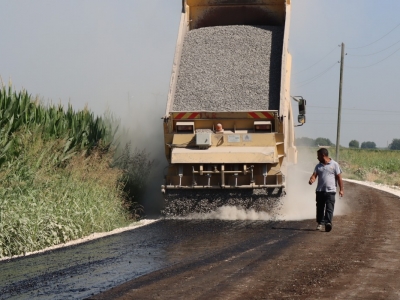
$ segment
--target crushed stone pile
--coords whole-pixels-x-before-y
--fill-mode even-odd
[[[179,72],[173,106],[173,111],[232,111],[255,110],[279,110],[281,67],[284,28],[280,26],[256,26],[234,25],[232,26],[223,26],[199,28],[188,32],[184,41]]]

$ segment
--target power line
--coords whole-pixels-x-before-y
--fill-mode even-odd
[[[400,113],[398,112],[389,112],[371,111],[366,111],[368,112],[360,111],[361,112],[356,111],[352,111],[350,112],[342,112],[342,114],[349,115],[360,115],[367,116],[380,115],[381,117],[382,113],[384,116],[392,116],[397,118],[398,116],[396,115]],[[317,111],[319,112],[309,112],[309,114],[313,114],[324,115],[324,114],[329,115],[327,114],[332,115],[332,113],[330,112],[323,112]],[[395,115],[388,115],[389,113],[393,113]],[[337,109],[336,107],[335,109]]]
[[[400,26],[400,23],[398,24],[391,30],[386,34],[384,35],[380,38],[376,40],[375,41],[368,44],[364,46],[358,47],[348,47],[348,49],[358,49],[366,47],[371,45],[379,41],[388,35],[398,27]]]
[[[349,68],[358,69],[362,68],[366,68],[376,65],[392,56],[400,50],[400,48],[399,48],[391,54],[386,57],[383,59],[373,64],[366,66],[346,66]]]
[[[387,50],[388,49],[399,43],[400,43],[400,40],[395,43],[382,50],[380,50],[380,51],[369,54],[347,54],[350,56],[369,56],[377,54]]]
[[[336,120],[332,121],[328,121],[318,120],[314,121],[310,120],[307,120],[307,123],[310,124],[337,124],[337,122]],[[371,122],[342,122],[342,124],[347,125],[363,125],[363,126],[367,125],[371,125]],[[386,125],[384,126],[391,125],[396,125],[400,126],[400,123],[386,122],[374,122],[374,127],[381,125]]]
[[[395,113],[400,113],[400,111],[396,111],[390,110],[392,111],[378,110],[367,109],[351,108],[341,108],[344,109],[348,110],[365,111],[378,112]],[[307,107],[323,108],[336,109],[338,108],[336,107],[319,106],[317,106],[307,105]]]
[[[311,68],[317,64],[329,55],[335,50],[338,48],[336,47],[332,49],[329,53],[324,56],[319,60],[317,62],[306,68],[293,74],[294,75],[301,73]],[[340,45],[339,46],[340,48]]]
[[[312,82],[316,79],[319,78],[333,68],[338,62],[335,62],[335,63],[325,70],[317,75],[313,77],[298,83],[302,85],[296,85],[295,87],[297,88],[308,84]],[[305,83],[303,84],[300,83]]]

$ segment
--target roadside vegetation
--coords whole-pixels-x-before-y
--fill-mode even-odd
[[[396,150],[387,150],[351,148],[342,148],[341,146],[339,154],[339,163],[343,171],[343,177],[345,178],[373,182],[393,186],[400,187],[400,151]],[[316,153],[319,147],[302,147],[298,147],[299,153],[299,162],[305,165],[308,169],[318,163],[316,156]],[[329,148],[328,150],[331,158],[335,159],[336,153],[335,148]]]
[[[119,149],[116,146],[116,131],[111,117],[96,117],[87,109],[75,112],[69,104],[66,110],[60,105],[45,105],[25,91],[15,92],[12,86],[0,88],[0,258],[22,254],[89,235],[94,232],[109,231],[128,224],[137,219],[142,209],[137,203],[137,196],[141,194],[152,164],[146,152],[134,149],[128,144]]]

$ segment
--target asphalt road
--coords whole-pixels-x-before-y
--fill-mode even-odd
[[[0,262],[0,299],[223,299],[400,299],[400,257],[397,252],[400,247],[400,234],[397,227],[400,222],[400,203],[398,197],[363,186],[346,182],[345,187],[351,210],[347,215],[335,217],[333,229],[330,233],[315,231],[315,220],[285,222],[259,221],[184,220],[164,220],[120,234],[74,246],[23,258]]]

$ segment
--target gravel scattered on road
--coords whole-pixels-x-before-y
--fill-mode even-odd
[[[279,196],[269,194],[266,190],[262,189],[247,190],[233,191],[221,189],[219,190],[170,190],[164,195],[165,207],[162,213],[165,217],[183,217],[193,213],[200,214],[208,213],[216,211],[217,208],[225,206],[238,207],[248,210],[253,210],[257,212],[267,212],[272,216],[279,211],[277,209],[281,204],[281,199]]]

